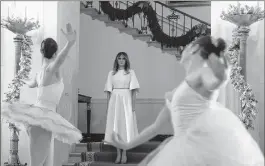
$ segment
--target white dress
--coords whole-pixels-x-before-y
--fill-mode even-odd
[[[170,93],[166,93],[166,99],[172,102],[169,105],[171,117],[171,122],[174,129],[174,135],[168,139],[160,146],[145,158],[138,166],[159,166],[163,165],[168,166],[264,166],[264,157],[258,145],[245,128],[243,124],[236,115],[216,102],[216,98],[211,100],[206,99],[190,87],[185,80],[180,86]]]
[[[134,137],[138,135],[138,131],[136,118],[136,114],[132,110],[132,90],[136,90],[138,91],[140,87],[134,71],[130,70],[128,74],[123,70],[119,70],[114,76],[112,71],[109,72],[107,80],[104,91],[112,92],[111,93],[108,109],[106,126],[105,135],[105,141],[111,144],[112,142],[111,135],[114,131],[119,134],[120,138],[124,141],[127,142],[131,141]]]
[[[25,127],[26,130],[28,126],[37,126],[47,130],[48,131],[52,132],[54,138],[65,143],[71,144],[74,143],[78,143],[82,138],[81,132],[74,126],[60,115],[61,114],[56,113],[56,110],[63,92],[64,88],[63,79],[53,84],[46,86],[39,85],[37,88],[37,99],[35,104],[33,105],[25,103],[17,102],[13,103],[9,103],[3,102],[2,104],[1,115],[4,120],[11,122],[19,126]],[[38,73],[37,82],[40,83],[42,78],[40,73],[45,71],[43,70]]]

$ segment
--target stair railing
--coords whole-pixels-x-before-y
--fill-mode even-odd
[[[161,27],[164,33],[168,34],[167,35],[176,37],[181,36],[185,34],[194,26],[198,24],[203,24],[210,28],[210,24],[193,16],[179,10],[173,7],[171,7],[159,1],[152,1],[154,2],[150,2],[150,3],[155,11]],[[147,21],[146,17],[143,13],[139,13],[141,14],[135,15],[127,20],[122,20],[123,24],[124,22],[125,27],[135,28],[137,29],[139,34],[147,34],[152,35],[147,25]],[[127,9],[128,7],[133,5],[136,1],[110,1],[110,2],[114,8],[123,9]],[[86,1],[88,5],[85,7],[95,8],[98,10],[98,14],[105,14],[101,12],[100,1]]]

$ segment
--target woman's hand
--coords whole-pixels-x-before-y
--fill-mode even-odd
[[[64,36],[65,36],[68,42],[73,44],[74,42],[75,44],[76,38],[76,33],[75,29],[74,32],[70,23],[66,24],[66,34],[62,28],[61,31]]]

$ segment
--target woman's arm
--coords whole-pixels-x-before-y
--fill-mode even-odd
[[[71,47],[74,45],[76,38],[76,32],[72,30],[71,24],[68,23],[66,26],[67,32],[66,34],[61,28],[61,32],[63,33],[67,40],[67,42],[63,49],[60,52],[54,61],[50,64],[48,69],[53,72],[58,71],[58,70],[65,60],[69,52]]]
[[[111,92],[107,91],[107,109],[108,109],[110,97],[111,97]]]
[[[158,131],[160,131],[161,127],[165,125],[164,124],[170,121],[170,113],[167,107],[165,106],[161,111],[158,116],[155,122],[151,125],[142,131],[135,139],[130,142],[126,144],[122,144],[120,140],[117,138],[114,139],[118,147],[119,148],[127,150],[127,149],[131,149],[146,142],[158,134]]]
[[[133,90],[132,91],[132,111],[135,111],[136,99],[136,95],[137,91],[135,89]]]
[[[37,87],[38,83],[37,85],[36,76],[35,74],[35,77],[33,79],[29,80],[23,80],[21,81],[28,85],[29,88],[33,88]]]

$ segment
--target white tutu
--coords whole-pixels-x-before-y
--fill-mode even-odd
[[[39,86],[37,89],[37,93],[36,102],[34,105],[25,103],[17,102],[12,103],[3,102],[1,106],[1,115],[4,120],[13,123],[17,126],[24,126],[26,130],[28,126],[38,126],[48,131],[52,132],[54,138],[58,140],[68,144],[77,143],[82,139],[82,134],[78,129],[56,112],[57,107],[64,89],[63,79],[53,84],[46,86]]]
[[[163,165],[168,166],[264,166],[264,157],[258,145],[248,132],[243,124],[236,115],[235,115],[229,110],[220,105],[215,102],[209,101],[198,94],[184,82],[180,87],[174,90],[175,94],[170,104],[172,106],[170,110],[172,119],[172,123],[175,132],[173,137],[169,138],[160,146],[145,158],[138,166],[159,166]]]
[[[82,136],[79,130],[74,127],[71,123],[66,120],[60,115],[54,111],[51,110],[43,107],[39,107],[32,105],[21,103],[15,103],[11,104],[4,102],[2,104],[2,110],[1,115],[3,119],[16,125],[21,126],[25,126],[26,129],[29,126],[38,126],[42,128],[52,132],[54,137],[55,138],[62,142],[70,144],[74,143],[78,143],[82,138]]]

